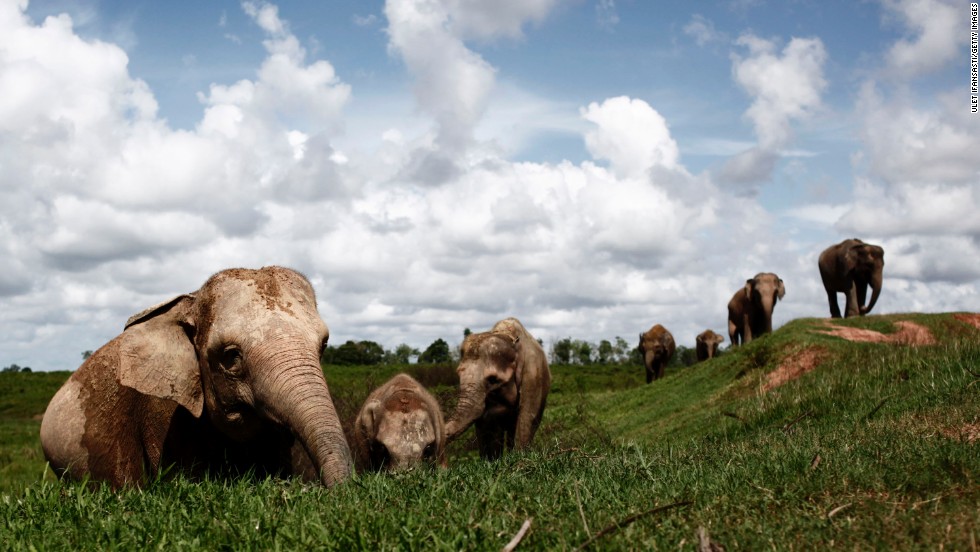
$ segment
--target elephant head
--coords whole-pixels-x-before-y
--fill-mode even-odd
[[[707,329],[696,337],[696,353],[698,361],[704,361],[714,357],[719,345],[724,342],[724,337],[709,329]]]
[[[398,374],[370,394],[358,415],[354,430],[354,439],[359,465],[375,470],[405,471],[425,462],[432,464],[445,465],[445,430],[442,413],[436,400],[421,384],[406,374]]]
[[[656,324],[646,332],[639,335],[638,350],[642,356],[647,376],[647,384],[664,376],[665,367],[672,357],[675,351],[675,343],[671,333],[660,324]]]
[[[41,427],[42,444],[52,466],[73,476],[107,480],[116,486],[138,481],[178,454],[191,462],[206,462],[209,443],[216,436],[258,451],[285,443],[287,451],[296,441],[323,483],[330,486],[348,478],[352,469],[351,455],[319,363],[320,354],[328,338],[328,330],[317,311],[314,290],[306,278],[294,271],[277,266],[258,270],[232,269],[216,273],[196,292],[180,296],[130,317],[122,334],[97,351],[75,373],[50,403]]]

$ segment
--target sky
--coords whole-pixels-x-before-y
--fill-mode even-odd
[[[775,272],[785,281],[786,295],[774,310],[775,327],[795,318],[830,315],[816,264],[820,250],[855,236],[885,248],[885,284],[874,313],[980,311],[980,115],[970,112],[970,3],[936,0],[650,2],[639,0],[334,0],[326,2],[79,0],[0,0],[0,367],[13,363],[37,370],[68,370],[121,331],[128,316],[179,294],[194,291],[221,268],[281,265],[298,269],[311,279],[334,346],[351,339],[424,348],[438,337],[459,344],[465,327],[482,332],[504,317],[515,316],[548,347],[559,338],[629,340],[660,322],[686,347],[706,327],[727,335],[727,301],[757,272]]]

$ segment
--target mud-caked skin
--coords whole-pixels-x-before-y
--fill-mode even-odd
[[[474,424],[482,458],[498,459],[506,448],[521,449],[529,446],[541,421],[551,383],[551,373],[542,347],[516,318],[507,318],[496,323],[490,331],[472,334],[466,337],[461,348],[461,359],[457,369],[460,381],[460,392],[456,409],[446,425],[447,441],[452,441]]]
[[[91,355],[52,398],[42,420],[40,435],[45,456],[54,470],[65,477],[108,483],[115,488],[139,484],[169,465],[192,474],[211,472],[301,475],[332,485],[348,478],[352,470],[351,455],[318,361],[329,332],[318,313],[313,288],[302,274],[282,267],[267,267],[259,270],[231,269],[214,274],[198,291],[178,296],[131,317],[122,333]]]
[[[647,332],[640,334],[638,349],[643,359],[646,373],[646,384],[663,377],[666,366],[674,355],[676,346],[672,334],[660,324],[654,324]]]
[[[837,298],[838,293],[845,293],[845,317],[863,316],[870,312],[879,298],[883,281],[884,251],[882,247],[866,243],[855,238],[830,246],[819,255],[818,265],[824,287],[827,294],[832,318],[841,318],[841,313]],[[870,300],[865,304],[869,286],[873,292]]]
[[[698,362],[702,362],[714,357],[720,344],[724,342],[724,337],[709,329],[707,329],[696,337],[696,354]]]
[[[744,287],[735,292],[728,305],[729,333],[732,347],[748,343],[765,333],[772,333],[772,314],[777,301],[782,299],[785,294],[785,286],[782,279],[773,273],[760,273],[752,278],[747,280]]]
[[[424,464],[444,466],[446,437],[443,416],[435,397],[419,383],[407,374],[398,374],[371,393],[360,410],[355,425],[353,447],[358,470],[372,470],[405,471]]]

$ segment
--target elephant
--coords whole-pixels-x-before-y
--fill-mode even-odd
[[[121,333],[93,353],[55,394],[42,417],[40,435],[43,452],[54,472],[69,479],[108,483],[113,489],[141,485],[170,466],[194,476],[210,473],[232,474],[246,472],[271,475],[299,475],[333,486],[350,478],[353,460],[318,359],[330,333],[318,313],[313,286],[302,274],[286,268],[273,266],[260,269],[227,269],[212,275],[198,291],[180,295],[130,317]]]
[[[544,351],[541,346],[516,318],[507,318],[496,323],[490,331],[470,334],[464,340],[461,347],[461,357],[457,370],[460,382],[460,390],[456,409],[446,424],[447,441],[453,441],[474,424],[481,457],[492,460],[500,457],[505,449],[520,450],[529,446],[541,421],[551,383],[551,375]]]
[[[732,346],[749,343],[754,338],[772,331],[772,315],[776,302],[785,296],[785,286],[783,280],[773,273],[760,273],[747,280],[745,286],[734,294],[728,305],[728,319],[729,333]]]
[[[720,344],[724,342],[724,337],[710,329],[707,329],[696,337],[696,356],[699,363],[714,357]]]
[[[666,366],[674,355],[676,346],[672,334],[659,323],[650,328],[647,332],[639,334],[639,342],[638,349],[643,358],[646,374],[646,383],[649,384],[656,379],[663,378]]]
[[[884,263],[884,252],[882,247],[866,243],[856,238],[845,240],[824,250],[819,257],[818,264],[824,287],[827,293],[832,318],[840,318],[841,314],[836,293],[846,294],[845,317],[863,316],[870,312],[878,300],[882,286],[882,275]],[[869,285],[873,291],[869,303],[864,305]]]
[[[402,373],[394,376],[368,396],[357,417],[354,429],[353,447],[357,466],[361,469],[400,471],[406,471],[424,462],[445,466],[445,427],[442,412],[434,396],[411,376]]]

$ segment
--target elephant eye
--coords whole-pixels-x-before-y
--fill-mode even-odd
[[[435,442],[431,442],[423,449],[423,458],[429,459],[433,458],[435,451]]]
[[[488,385],[493,386],[497,385],[501,383],[501,381],[499,377],[495,375],[491,375],[487,376],[486,381]]]
[[[220,362],[223,370],[233,375],[239,375],[243,372],[242,352],[237,346],[229,345],[222,350]]]
[[[376,442],[371,445],[371,458],[374,468],[380,470],[390,463],[390,454],[387,447],[382,443]]]

